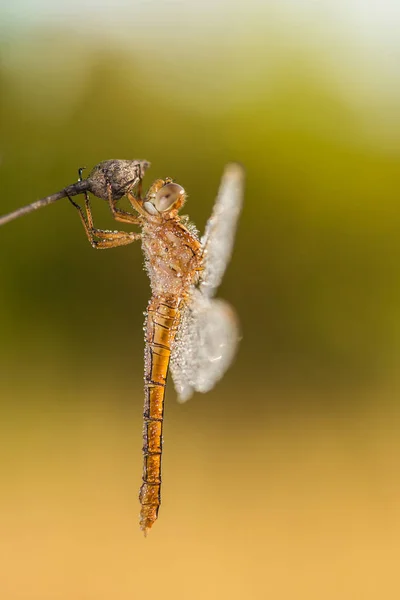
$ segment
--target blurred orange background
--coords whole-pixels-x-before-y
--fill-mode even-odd
[[[247,169],[246,197],[233,257],[220,291],[240,315],[243,337],[235,364],[213,391],[179,407],[172,384],[168,388],[164,434],[163,499],[159,519],[146,540],[138,529],[138,491],[141,479],[143,338],[142,323],[149,292],[139,244],[100,253],[91,250],[73,207],[66,200],[6,225],[0,230],[1,430],[2,492],[0,502],[0,597],[5,600],[129,599],[137,597],[175,599],[397,599],[400,594],[397,565],[400,546],[399,475],[400,247],[399,170],[400,148],[400,78],[398,70],[400,10],[395,3],[348,2],[340,7],[332,2],[233,3],[157,2],[50,5],[40,1],[0,8],[0,214],[59,190],[77,178],[77,169],[111,158],[147,158],[152,164],[144,183],[170,175],[188,190],[187,212],[201,231],[211,211],[224,163],[239,159]],[[93,200],[97,227],[115,229],[104,202]]]

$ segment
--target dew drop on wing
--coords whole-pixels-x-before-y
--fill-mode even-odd
[[[210,297],[214,295],[221,282],[232,253],[237,224],[243,203],[244,183],[245,174],[242,166],[237,163],[229,163],[225,168],[218,193],[211,216],[207,222],[204,235],[201,240],[204,252],[204,269],[202,273],[200,286],[204,294]]]
[[[176,338],[172,346],[171,363],[170,367],[178,397],[178,402],[185,402],[191,397],[194,391],[205,393],[213,388],[216,383],[225,373],[234,358],[239,338],[238,320],[234,311],[230,305],[222,300],[210,299],[202,294],[198,289],[193,288],[190,301],[184,310]]]

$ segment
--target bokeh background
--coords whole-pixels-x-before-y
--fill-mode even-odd
[[[399,507],[400,221],[399,193],[400,129],[400,8],[397,1],[328,0],[119,2],[19,0],[0,7],[0,214],[61,189],[77,179],[77,169],[110,158],[146,158],[153,163],[144,183],[161,176],[172,176],[190,192],[186,210],[201,231],[210,213],[223,166],[230,159],[242,161],[247,168],[247,192],[234,255],[219,294],[237,307],[244,337],[234,366],[213,391],[179,407],[172,385],[168,388],[165,424],[163,501],[159,520],[145,540],[139,531],[137,494],[140,483],[143,346],[142,322],[149,292],[139,244],[100,253],[90,248],[76,214],[66,200],[2,227],[0,234],[0,344],[1,394],[0,596],[3,600],[210,599],[399,599],[400,511]],[[114,227],[104,202],[93,201],[98,227]]]

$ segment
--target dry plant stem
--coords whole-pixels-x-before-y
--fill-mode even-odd
[[[134,187],[139,184],[150,164],[147,160],[140,160],[111,159],[102,162],[95,166],[90,173],[87,179],[82,180],[68,186],[60,191],[0,217],[0,226],[5,224],[11,221],[57,201],[63,198],[75,196],[84,193],[90,192],[99,198],[109,201],[110,193],[114,201],[118,200]],[[122,216],[123,211],[119,214]]]
[[[63,198],[80,194],[89,189],[89,185],[88,180],[84,180],[75,183],[54,194],[50,195],[2,216],[0,216],[0,226],[43,207],[53,203]]]

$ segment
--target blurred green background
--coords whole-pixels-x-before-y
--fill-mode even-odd
[[[145,541],[139,530],[137,492],[140,484],[143,347],[142,323],[149,292],[139,244],[100,253],[90,247],[74,210],[65,200],[4,226],[0,232],[1,425],[0,595],[3,600],[125,599],[137,597],[175,599],[398,599],[400,592],[397,569],[400,546],[399,478],[400,244],[399,173],[400,147],[400,10],[395,3],[322,2],[205,2],[71,3],[21,2],[0,9],[0,214],[62,189],[77,178],[77,169],[111,158],[146,158],[153,164],[144,181],[173,176],[190,193],[185,211],[202,231],[210,214],[223,166],[229,160],[240,160],[247,169],[246,198],[232,261],[219,293],[237,308],[244,336],[234,366],[212,392],[177,406],[173,385],[168,388],[164,436],[163,499],[159,520]],[[115,228],[104,202],[93,200],[97,227]]]

